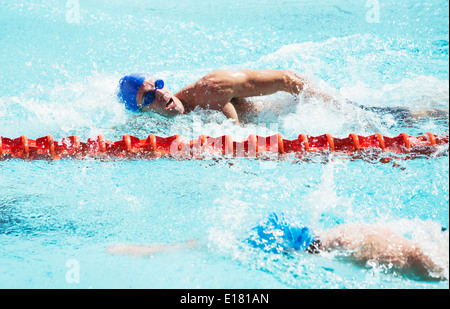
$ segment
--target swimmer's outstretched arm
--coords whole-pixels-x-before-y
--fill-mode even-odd
[[[289,70],[242,70],[234,72],[228,73],[234,77],[235,84],[233,88],[233,97],[246,97],[270,95],[279,91],[287,92],[293,94],[302,94],[308,97],[319,97],[326,101],[334,100],[334,98],[327,94],[320,91],[307,78]]]
[[[147,257],[151,256],[156,253],[165,252],[171,252],[179,250],[186,249],[194,247],[198,245],[198,240],[191,240],[183,242],[172,244],[155,244],[149,245],[127,244],[119,244],[113,245],[107,248],[106,252],[113,255],[126,255],[140,257]]]
[[[237,124],[239,122],[236,107],[233,103],[240,99],[251,97],[270,95],[280,91],[295,94],[302,94],[307,97],[311,97],[315,96],[327,101],[335,100],[331,96],[319,91],[308,79],[288,70],[217,70],[206,75],[196,82],[185,87],[174,95],[184,103],[185,110],[192,110],[197,107],[222,111],[228,118],[233,118]],[[242,110],[242,106],[238,109]]]
[[[423,278],[434,279],[447,279],[442,268],[434,263],[419,247],[416,243],[404,237],[393,232],[387,228],[379,226],[364,226],[356,224],[345,224],[326,231],[321,235],[321,249],[329,251],[340,250],[351,252],[350,257],[355,262],[365,263],[370,260],[374,260],[381,264],[390,265],[400,270],[409,271]]]

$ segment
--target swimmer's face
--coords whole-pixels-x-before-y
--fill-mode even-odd
[[[157,89],[155,92],[155,97],[154,101],[150,104],[143,107],[140,111],[152,111],[160,114],[166,116],[173,116],[185,113],[184,112],[184,107],[180,100],[173,95],[165,86],[161,89]],[[148,77],[140,87],[136,96],[136,100],[138,107],[141,107],[143,103],[143,99],[148,92],[152,92],[155,90],[155,86],[156,78],[152,77]]]

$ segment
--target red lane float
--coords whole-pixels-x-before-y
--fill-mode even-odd
[[[298,156],[313,152],[362,153],[366,150],[375,149],[382,152],[398,154],[416,153],[421,154],[431,154],[441,145],[449,145],[449,134],[437,135],[430,133],[416,137],[403,133],[396,137],[386,137],[379,133],[369,136],[362,136],[352,133],[346,138],[336,138],[326,134],[314,137],[301,133],[296,140],[283,139],[280,134],[265,137],[250,135],[246,141],[233,141],[229,135],[218,137],[212,137],[201,135],[198,139],[184,140],[178,135],[167,137],[162,137],[151,135],[144,139],[128,135],[124,135],[122,140],[113,142],[107,140],[101,135],[94,139],[89,139],[83,143],[78,136],[70,136],[57,141],[50,135],[33,140],[25,136],[13,139],[0,136],[0,160],[16,158],[33,160],[38,159],[46,159],[55,160],[67,158],[81,158],[85,157],[102,158],[152,158],[165,156],[179,158],[200,158],[205,154],[224,155],[232,157],[257,157],[263,154],[294,154]]]

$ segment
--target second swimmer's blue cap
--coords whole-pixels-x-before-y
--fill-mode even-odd
[[[297,220],[293,218],[286,216],[282,213],[280,214],[272,213],[256,227],[253,230],[253,234],[249,241],[252,246],[259,248],[267,252],[280,253],[285,250],[291,249],[300,250],[305,250],[313,243],[315,239],[312,231]]]
[[[123,77],[121,79],[119,82],[119,87],[118,96],[121,101],[125,104],[126,109],[130,110],[135,112],[139,110],[137,105],[136,98],[139,88],[148,77],[151,77],[151,75],[147,73],[133,73],[135,74],[130,74]]]

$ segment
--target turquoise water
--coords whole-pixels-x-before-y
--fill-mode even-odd
[[[427,119],[411,122],[398,122],[393,117],[362,111],[343,101],[339,108],[317,101],[305,101],[278,93],[263,101],[255,99],[258,104],[277,106],[282,112],[278,117],[269,108],[262,116],[238,128],[216,112],[198,111],[169,120],[153,115],[133,115],[125,112],[114,96],[118,79],[129,72],[148,71],[163,79],[173,92],[216,68],[287,69],[306,75],[322,89],[338,97],[373,106],[405,106],[416,110],[428,108],[449,108],[449,18],[447,1],[379,1],[379,20],[370,15],[373,1],[223,1],[169,0],[154,8],[150,2],[130,4],[124,1],[42,1],[0,2],[0,85],[0,135],[12,138],[25,135],[33,139],[50,134],[57,139],[76,134],[85,140],[102,133],[108,140],[120,140],[125,133],[145,138],[149,134],[168,136],[176,133],[190,139],[201,134],[216,136],[231,134],[235,140],[247,138],[249,134],[267,135],[279,132],[286,138],[296,138],[300,133],[346,137],[350,133],[369,135],[379,132],[389,137],[404,132],[413,135],[448,133],[448,119]],[[434,282],[417,280],[378,268],[355,266],[330,255],[313,256],[301,253],[282,256],[264,255],[251,249],[243,242],[250,228],[264,215],[276,209],[298,216],[319,232],[342,222],[381,223],[418,242],[424,251],[439,261],[448,254],[448,233],[440,230],[449,227],[449,169],[448,147],[435,156],[386,164],[333,157],[301,161],[258,161],[249,159],[223,160],[85,161],[31,162],[13,160],[0,162],[0,288],[449,288],[448,281]],[[201,239],[199,248],[141,258],[111,256],[104,250],[114,243],[174,243],[190,239]],[[70,277],[75,264],[78,268],[79,278]]]

